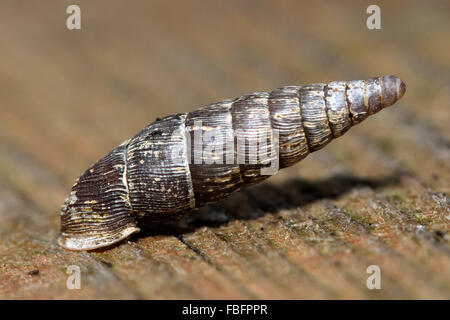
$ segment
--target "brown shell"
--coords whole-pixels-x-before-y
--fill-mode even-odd
[[[208,105],[189,113],[172,115],[151,123],[133,138],[124,142],[95,164],[80,176],[61,209],[61,234],[58,241],[61,246],[74,250],[88,250],[113,244],[140,230],[136,225],[140,219],[155,221],[169,221],[182,216],[194,208],[217,202],[238,190],[266,179],[280,168],[291,166],[307,156],[311,152],[321,149],[333,139],[343,135],[351,126],[359,123],[367,117],[394,103],[404,95],[407,86],[400,80],[392,75],[365,80],[337,81],[326,84],[315,84],[283,87],[270,92],[257,92],[237,98]]]

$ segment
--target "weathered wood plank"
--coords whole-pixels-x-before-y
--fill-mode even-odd
[[[450,298],[450,184],[450,133],[448,129],[450,88],[449,4],[445,1],[411,2],[382,2],[382,30],[370,31],[365,26],[367,4],[307,1],[139,1],[132,6],[122,1],[79,1],[83,17],[81,32],[67,30],[64,24],[66,4],[59,1],[31,2],[6,0],[0,6],[0,298],[22,298],[99,299],[261,298],[272,299],[309,298]],[[89,252],[70,252],[57,246],[55,240],[59,230],[59,207],[76,177],[93,162],[154,119],[172,113],[189,111],[211,102],[277,86],[368,77],[395,73],[407,82],[408,92],[398,105],[373,117],[296,166],[286,169],[268,181],[216,204],[194,212],[176,224],[152,226],[112,249]],[[368,290],[366,268],[374,263],[382,269],[382,290]],[[66,268],[72,264],[81,267],[82,290],[68,290]]]

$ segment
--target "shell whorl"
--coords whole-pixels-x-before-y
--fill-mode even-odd
[[[311,152],[321,149],[333,139],[343,135],[348,129],[400,99],[406,91],[404,82],[392,75],[367,80],[337,81],[326,84],[313,84],[302,86],[286,86],[270,92],[258,92],[208,105],[189,113],[172,115],[151,123],[134,137],[120,145],[82,174],[73,187],[61,210],[61,234],[58,241],[61,246],[74,250],[88,250],[113,244],[139,231],[138,224],[141,219],[149,221],[168,221],[182,216],[194,208],[216,202],[245,187],[264,180],[279,169],[293,165],[303,159]],[[272,173],[266,174],[264,170],[273,168]]]

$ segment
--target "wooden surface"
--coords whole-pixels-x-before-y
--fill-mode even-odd
[[[0,1],[0,298],[100,299],[255,298],[279,299],[288,298],[450,298],[449,194],[450,168],[449,102],[450,98],[450,6],[448,1],[381,1],[382,30],[370,31],[365,26],[367,3],[327,1],[132,1],[76,1],[82,9],[82,31],[70,31],[65,28],[66,8],[73,1],[8,1]],[[385,74],[395,74],[407,83],[407,93],[399,103],[353,128],[343,137],[293,167],[280,172],[265,183],[238,194],[218,204],[198,210],[175,226],[152,227],[109,250],[93,252],[70,252],[54,243],[59,231],[59,209],[74,180],[92,163],[157,117],[195,109],[210,102],[285,85],[298,85],[336,80],[364,79]],[[66,267],[73,264],[81,268],[81,290],[70,290],[66,288]],[[381,290],[366,289],[367,266],[379,265],[382,276]]]

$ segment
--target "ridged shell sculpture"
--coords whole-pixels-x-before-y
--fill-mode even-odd
[[[382,76],[367,80],[337,81],[326,84],[314,84],[282,87],[271,92],[257,92],[205,106],[192,112],[172,115],[151,123],[135,136],[121,144],[83,173],[77,180],[61,209],[61,234],[57,242],[63,247],[73,250],[89,250],[114,244],[139,231],[138,222],[142,220],[158,222],[170,221],[181,217],[192,209],[216,202],[241,189],[259,182],[273,175],[279,169],[294,165],[309,154],[324,147],[334,138],[341,136],[352,126],[361,122],[367,117],[394,103],[404,95],[406,88],[404,82],[394,76]]]

